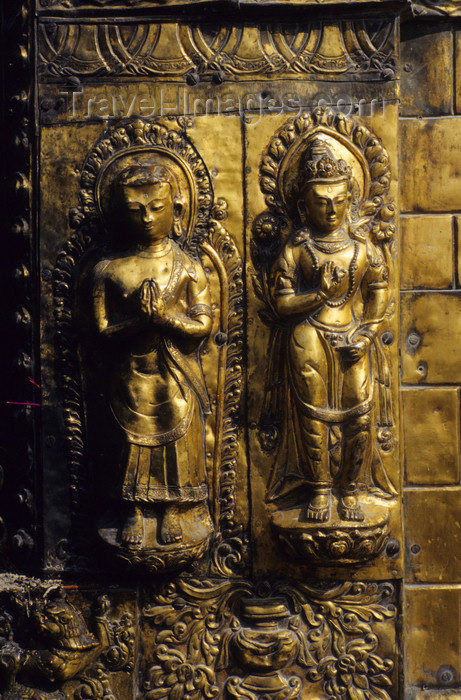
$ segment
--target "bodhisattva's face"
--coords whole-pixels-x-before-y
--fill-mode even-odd
[[[175,208],[170,187],[168,183],[161,182],[156,184],[123,187],[123,192],[126,215],[141,242],[146,244],[160,242],[170,234],[175,214]]]
[[[347,181],[329,184],[327,183],[316,183],[310,186],[298,203],[298,209],[302,219],[312,224],[317,230],[326,234],[333,232],[343,224],[351,197],[348,188]]]

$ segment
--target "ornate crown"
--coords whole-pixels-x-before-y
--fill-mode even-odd
[[[315,139],[307,150],[304,157],[301,162],[300,173],[300,179],[302,186],[313,181],[326,180],[330,182],[335,181],[349,180],[352,176],[352,168],[342,159],[336,159],[324,140],[319,139]]]

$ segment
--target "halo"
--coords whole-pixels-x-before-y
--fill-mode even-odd
[[[303,138],[295,141],[287,151],[280,165],[277,180],[278,187],[284,207],[289,214],[297,211],[298,185],[300,162],[306,151],[310,146],[313,140],[321,138],[325,142],[335,158],[345,160],[352,169],[352,176],[358,187],[360,203],[367,198],[370,188],[370,177],[368,163],[360,151],[351,144],[350,140],[324,126],[313,129]]]
[[[116,154],[105,163],[99,171],[95,186],[95,200],[98,213],[103,221],[112,206],[112,185],[121,172],[131,164],[148,165],[157,164],[168,168],[173,171],[178,183],[179,192],[183,206],[181,217],[183,226],[187,237],[191,235],[195,227],[197,216],[197,196],[194,177],[186,162],[169,149],[161,146],[134,146]]]

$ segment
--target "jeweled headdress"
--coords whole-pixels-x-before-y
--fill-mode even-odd
[[[299,179],[300,189],[313,182],[326,182],[331,183],[344,181],[345,180],[350,181],[352,177],[352,168],[342,159],[336,159],[324,140],[320,139],[315,139],[305,153],[304,157],[301,161],[300,166]]]

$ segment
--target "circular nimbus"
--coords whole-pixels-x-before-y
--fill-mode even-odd
[[[132,147],[117,154],[107,161],[100,169],[95,187],[95,202],[98,213],[103,221],[109,216],[114,207],[114,184],[121,172],[131,165],[149,166],[156,165],[165,167],[173,173],[178,184],[179,194],[183,206],[181,218],[183,227],[187,237],[191,235],[195,227],[197,216],[197,191],[194,177],[186,162],[176,154],[166,147],[147,145]]]

